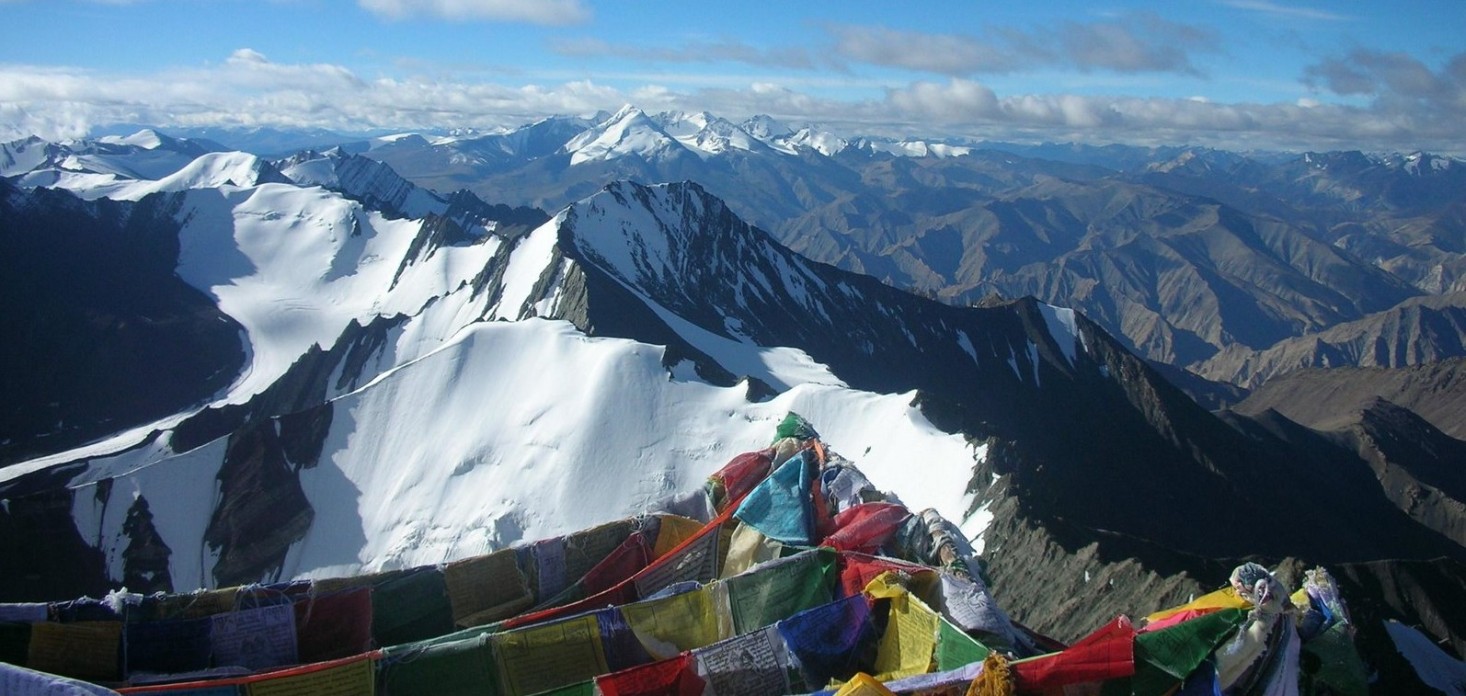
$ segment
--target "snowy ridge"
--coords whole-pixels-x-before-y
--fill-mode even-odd
[[[194,189],[246,188],[266,183],[287,181],[269,163],[252,154],[237,152],[208,153],[191,160],[179,169],[157,179],[129,178],[116,172],[103,172],[42,169],[27,174],[19,180],[22,186],[68,189],[84,199],[110,198],[116,200],[138,200],[152,193],[184,191]]]
[[[755,299],[770,302],[786,298],[813,312],[822,312],[824,303],[838,292],[810,269],[808,261],[774,242],[771,237],[735,217],[721,201],[691,182],[647,187],[618,181],[600,193],[567,208],[574,246],[598,267],[630,288],[642,291],[654,288],[664,306],[669,298],[679,300],[679,305],[665,307],[675,312],[703,306],[728,317],[748,315]],[[736,338],[739,330],[726,323],[721,327]],[[724,287],[732,293],[731,299],[721,294]],[[716,284],[721,292],[709,290]]]
[[[708,155],[716,155],[732,150],[752,151],[767,148],[761,141],[731,122],[704,112],[689,115],[678,112],[671,112],[660,115],[658,119],[664,130],[689,149]]]
[[[390,212],[398,213],[411,218],[423,218],[430,214],[442,214],[448,209],[448,203],[438,196],[407,181],[386,165],[364,157],[345,155],[338,149],[326,154],[304,153],[283,162],[279,171],[296,184],[307,186],[318,186],[346,192],[354,198],[368,200]]]
[[[419,231],[420,220],[394,220],[328,190],[273,183],[187,192],[179,276],[216,298],[221,309],[247,329],[250,367],[217,403],[243,403],[279,380],[303,353],[333,343],[348,326],[390,316],[403,317],[348,390],[332,393],[317,464],[297,470],[312,521],[272,574],[281,578],[348,574],[452,560],[642,512],[668,494],[691,488],[735,454],[761,447],[782,415],[793,409],[816,421],[830,446],[859,457],[867,477],[916,509],[932,507],[956,522],[974,505],[967,483],[981,450],[932,426],[912,404],[914,393],[878,395],[851,388],[802,350],[760,345],[728,325],[724,336],[708,331],[657,300],[700,263],[758,293],[810,302],[855,291],[826,285],[804,263],[756,231],[684,237],[712,222],[739,224],[717,201],[689,184],[651,188],[619,184],[576,205],[512,244],[490,235],[471,245],[447,247],[409,265],[395,286],[391,282]],[[228,450],[222,438],[182,453],[140,428],[131,439],[88,450],[83,468],[73,479],[73,519],[107,560],[110,577],[122,578],[129,536],[122,531],[129,504],[92,495],[95,483],[109,478],[115,495],[148,501],[157,532],[172,551],[172,585],[180,589],[215,585],[214,565],[230,551],[205,543]],[[664,362],[664,347],[625,339],[588,337],[566,322],[527,318],[551,313],[572,261],[561,246],[570,239],[587,261],[632,289],[681,336],[733,370],[756,377],[779,392],[764,402],[750,401],[746,383],[718,387]],[[0,470],[0,480],[81,456],[75,452]],[[488,268],[499,268],[497,284],[475,290],[475,279]],[[913,459],[926,462],[919,480],[906,474]]]
[[[422,220],[390,218],[332,191],[278,183],[247,187],[227,185],[186,191],[177,216],[183,222],[177,276],[215,300],[220,310],[244,326],[248,360],[242,375],[210,405],[244,404],[277,382],[309,350],[330,348],[351,325],[364,326],[379,318],[405,317],[410,319],[355,379],[362,382],[374,372],[413,360],[433,350],[487,312],[487,298],[470,285],[505,245],[501,238],[484,234],[468,244],[448,245],[425,254],[413,249],[424,231]],[[155,430],[172,429],[190,413],[183,413],[83,448],[0,469],[0,481],[66,461],[102,455],[135,446]],[[190,182],[202,185],[209,176],[240,177],[261,160],[235,152],[233,157],[212,157],[163,181],[121,183],[127,193],[138,196]],[[101,198],[101,190],[81,191],[85,198]]]
[[[178,171],[202,155],[222,149],[214,143],[169,137],[152,129],[146,129],[129,136],[110,136],[97,139],[48,143],[34,137],[0,145],[0,176],[46,175],[59,181],[66,173],[108,175],[122,179],[158,179]]]
[[[302,472],[301,482],[317,520],[288,556],[282,577],[343,575],[453,560],[643,512],[664,496],[694,487],[735,454],[766,446],[769,433],[789,409],[808,415],[834,450],[860,455],[861,468],[876,486],[894,492],[912,509],[931,507],[958,520],[972,500],[965,487],[977,452],[960,437],[939,432],[910,404],[911,394],[876,395],[828,385],[800,385],[764,403],[748,403],[742,387],[716,387],[698,381],[668,380],[658,347],[626,340],[587,338],[565,322],[534,320],[477,324],[447,346],[337,401],[321,464]],[[211,489],[223,443],[137,467],[134,452],[97,465],[117,477],[114,488],[146,495],[161,535],[174,550],[173,581],[177,587],[207,586],[212,557],[201,536],[209,521],[209,498],[190,492]],[[120,530],[126,506],[113,504],[104,519],[86,483],[74,509],[82,528]],[[118,578],[126,536],[100,538]],[[942,463],[917,483],[904,473],[913,458]],[[551,374],[574,374],[575,380],[545,379]]]

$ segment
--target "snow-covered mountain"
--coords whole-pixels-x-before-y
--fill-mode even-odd
[[[23,184],[29,186],[53,186],[57,180],[89,175],[92,182],[120,179],[157,179],[180,170],[202,155],[223,150],[222,146],[206,140],[194,140],[170,137],[152,129],[144,129],[127,136],[107,136],[93,140],[81,140],[50,143],[33,137],[0,145],[0,177],[25,177]]]
[[[153,243],[151,258],[218,314],[197,315],[227,328],[237,342],[217,348],[231,374],[154,418],[0,468],[0,552],[28,570],[0,577],[3,597],[75,596],[124,583],[138,591],[394,568],[458,558],[649,509],[671,492],[688,489],[734,454],[761,447],[774,422],[793,409],[816,421],[826,441],[913,508],[934,507],[984,544],[1003,603],[1057,631],[1085,630],[1121,611],[1138,613],[1213,584],[1222,559],[1299,557],[1326,563],[1445,558],[1444,565],[1411,572],[1451,575],[1466,554],[1455,517],[1402,509],[1413,498],[1382,489],[1369,463],[1338,443],[1277,419],[1221,419],[1203,410],[1081,314],[1028,299],[979,307],[951,307],[803,257],[747,223],[701,185],[613,183],[571,204],[534,228],[508,235],[492,218],[452,216],[450,199],[415,197],[388,174],[338,153],[282,161],[279,182],[196,176],[135,182],[136,202],[0,184],[4,242],[23,238],[44,250],[47,215],[103,220]],[[1439,636],[1460,640],[1463,624],[1438,610],[1445,600],[1428,593],[1408,610],[1429,618]],[[42,262],[25,282],[51,288],[106,264],[98,257],[81,268]],[[1054,606],[1053,590],[1078,597],[1092,572],[1108,581],[1103,602]],[[41,420],[36,431],[6,433],[6,447],[44,451],[55,426]],[[1466,488],[1432,479],[1443,512],[1466,498]],[[1360,587],[1396,566],[1364,563],[1351,578]],[[223,172],[210,154],[178,172]],[[646,115],[622,114],[622,136],[645,127]],[[145,321],[123,305],[116,327]],[[108,376],[80,355],[76,372]],[[434,209],[411,218],[412,200]],[[1433,477],[1446,467],[1412,462]]]
[[[801,350],[750,342],[746,308],[774,303],[816,287],[806,262],[783,251],[731,299],[743,305],[710,330],[677,318],[667,298],[686,278],[670,278],[706,264],[688,216],[713,203],[698,189],[621,187],[592,198],[520,238],[505,239],[486,227],[424,246],[425,221],[389,218],[335,192],[292,184],[267,183],[174,192],[180,240],[176,273],[242,328],[246,361],[235,380],[205,403],[77,449],[0,469],[16,514],[34,483],[65,471],[80,555],[101,554],[105,579],[117,583],[139,578],[127,551],[143,544],[167,546],[174,559],[158,582],[181,588],[278,576],[339,573],[442,561],[619,517],[693,484],[732,454],[758,447],[773,423],[791,408],[825,418],[832,443],[863,454],[867,468],[914,505],[939,507],[960,518],[973,503],[966,487],[977,451],[960,437],[936,431],[903,395],[856,391]],[[582,323],[618,325],[587,291],[585,268],[569,257],[593,259],[601,277],[657,290],[642,305],[672,329],[675,348],[581,333],[568,323],[531,317],[574,316]],[[771,240],[746,227],[713,272],[743,273],[728,264],[752,264]],[[899,487],[902,463],[912,455],[937,460],[924,485]],[[324,165],[308,158],[284,168],[301,176]],[[26,192],[10,191],[14,205],[27,205]]]

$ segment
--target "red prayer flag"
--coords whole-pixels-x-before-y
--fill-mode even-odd
[[[694,670],[690,653],[684,653],[676,657],[631,668],[595,678],[596,686],[603,696],[702,696],[706,683]]]
[[[1102,681],[1131,676],[1135,673],[1134,654],[1134,629],[1128,617],[1120,616],[1061,652],[1012,663],[1017,688],[1020,693],[1040,692],[1069,684]]]

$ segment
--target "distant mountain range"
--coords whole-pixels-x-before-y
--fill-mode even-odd
[[[826,154],[799,144],[802,132],[740,124],[736,133],[706,117],[655,118],[627,108],[552,146],[570,122],[551,120],[508,134],[470,139],[486,147],[544,153],[499,175],[548,189],[591,185],[590,173],[682,163],[688,173],[721,171],[771,202],[835,196],[855,220],[921,210],[893,220],[888,235],[914,220],[948,218],[956,231],[926,242],[932,259],[970,258],[982,278],[1068,278],[1038,285],[1053,294],[1091,298],[1096,315],[1031,298],[944,303],[802,255],[745,218],[710,183],[608,183],[546,214],[466,193],[442,194],[397,175],[392,150],[436,157],[457,143],[409,136],[272,160],[237,152],[204,151],[177,169],[132,178],[130,159],[159,157],[163,137],[72,167],[87,143],[6,145],[7,179],[0,182],[0,275],[15,348],[0,367],[8,407],[0,434],[0,555],[25,570],[0,576],[0,601],[96,594],[121,583],[136,592],[343,574],[455,559],[648,509],[700,480],[730,456],[763,445],[772,423],[794,409],[818,423],[834,449],[854,453],[876,486],[892,490],[912,508],[935,507],[979,541],[991,571],[996,596],[1021,621],[1067,639],[1122,612],[1140,615],[1224,583],[1226,571],[1243,557],[1286,565],[1326,563],[1358,600],[1358,623],[1369,636],[1387,616],[1426,627],[1439,640],[1466,648],[1466,476],[1456,465],[1466,445],[1411,411],[1407,399],[1365,403],[1357,415],[1302,426],[1272,406],[1217,415],[1195,403],[1099,321],[1130,326],[1133,334],[1186,336],[1170,343],[1199,356],[1243,340],[1268,346],[1296,324],[1327,323],[1394,307],[1426,292],[1334,246],[1223,202],[1172,192],[1090,164],[1040,161],[988,150],[914,157],[850,146]],[[1152,311],[1149,334],[1127,323]]]
[[[552,118],[510,132],[464,137],[401,136],[347,145],[347,149],[386,163],[413,182],[435,190],[469,189],[487,198],[553,210],[591,193],[610,181],[697,181],[741,215],[802,254],[958,305],[990,296],[1026,296],[1081,310],[1148,359],[1196,369],[1222,351],[1263,351],[1282,341],[1390,310],[1406,300],[1466,289],[1466,163],[1424,153],[1406,155],[1233,153],[1196,148],[1044,146],[841,137],[811,127],[791,128],[766,117],[735,123],[707,114],[651,114],[629,107],[597,118]]]

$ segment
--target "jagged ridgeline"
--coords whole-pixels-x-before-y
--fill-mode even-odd
[[[1067,648],[1011,620],[992,597],[978,556],[959,528],[932,509],[914,511],[874,485],[852,462],[828,448],[808,421],[789,413],[769,447],[736,456],[695,490],[658,501],[643,515],[454,562],[349,577],[245,586],[186,594],[114,592],[99,600],[0,605],[5,620],[0,675],[19,689],[63,688],[102,693],[67,677],[138,694],[218,693],[409,694],[780,694],[819,691],[842,694],[1042,693],[1084,684],[1121,693],[1164,694],[1184,685],[1268,689],[1298,682],[1339,693],[1363,693],[1368,673],[1355,650],[1349,612],[1327,571],[1313,570],[1293,597],[1260,565],[1241,566],[1225,589],[1135,622],[1120,615]],[[1315,661],[1300,671],[1299,654]]]
[[[910,510],[936,509],[981,550],[993,596],[1014,618],[1059,640],[1076,642],[1121,614],[1138,618],[1211,592],[1248,558],[1278,570],[1290,589],[1303,586],[1302,570],[1323,564],[1352,603],[1359,641],[1372,668],[1409,673],[1383,622],[1414,624],[1459,652],[1466,620],[1460,485],[1449,442],[1389,404],[1377,404],[1347,433],[1303,427],[1273,412],[1219,417],[1200,407],[1083,314],[1028,298],[957,308],[795,254],[698,184],[609,184],[550,215],[416,189],[380,164],[336,150],[271,162],[240,153],[179,154],[171,173],[40,169],[1,186],[6,249],[3,281],[56,304],[56,312],[17,314],[16,356],[65,355],[64,367],[31,357],[6,363],[7,373],[42,385],[9,401],[41,408],[44,418],[5,418],[0,486],[0,601],[50,601],[117,590],[172,592],[374,573],[459,561],[637,515],[674,492],[695,490],[734,453],[758,449],[787,410],[809,415],[832,450],[849,454],[878,488],[895,492]],[[140,240],[139,283],[172,288],[171,306],[153,309],[102,267],[131,257],[79,252],[115,232]],[[56,353],[51,317],[71,336],[105,348]],[[104,349],[140,326],[152,331],[139,352]],[[164,377],[141,366],[187,355]],[[90,274],[86,292],[47,292]]]

